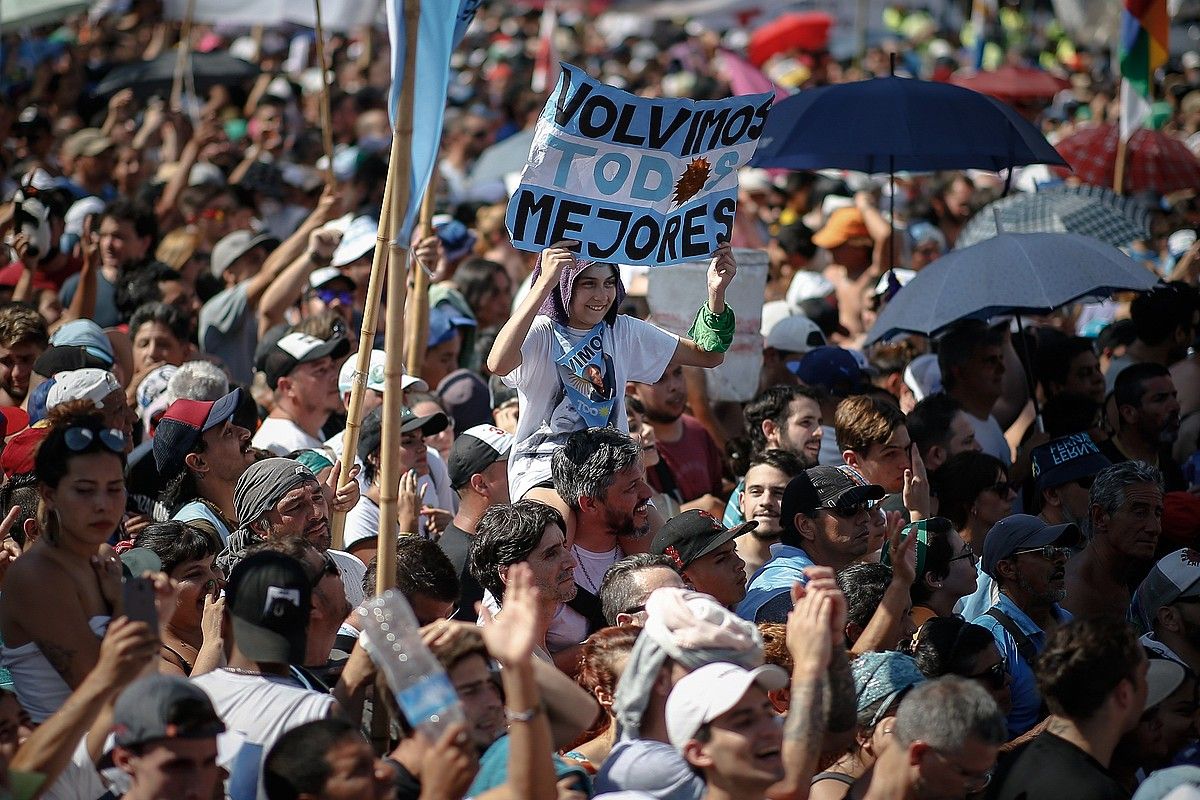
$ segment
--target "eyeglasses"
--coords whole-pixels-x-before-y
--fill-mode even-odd
[[[1020,486],[1020,481],[1000,481],[992,485],[985,487],[986,490],[991,491],[1002,497],[1006,497],[1010,492],[1014,492],[1018,490]]]
[[[95,430],[91,428],[75,426],[67,429],[64,438],[66,446],[73,452],[77,453],[85,450],[92,445],[98,435],[102,445],[111,451],[118,454],[124,453],[125,447],[125,438],[123,432],[114,428]]]
[[[994,774],[994,767],[981,774],[974,774],[969,772],[942,753],[931,748],[932,752],[953,769],[963,781],[965,789],[969,792],[976,792],[988,786]]]
[[[961,553],[951,558],[949,562],[965,559],[970,559],[973,564],[976,560],[976,555],[973,550],[973,549],[969,543],[964,543],[963,549]]]
[[[987,685],[994,690],[1001,690],[1006,686],[1007,678],[1005,665],[1002,660],[980,673],[969,675],[968,678],[978,681]]]
[[[333,559],[327,551],[322,553],[323,563],[321,569],[311,581],[311,588],[315,589],[323,578],[330,575],[340,577],[341,573]]]
[[[636,605],[626,609],[618,613],[622,613],[630,615],[634,615],[639,614],[645,611],[645,605],[644,604],[640,605]]]
[[[1039,555],[1047,560],[1052,561],[1060,557],[1066,559],[1070,558],[1073,553],[1072,547],[1047,545],[1042,547],[1025,549],[1014,551],[1013,555],[1030,554],[1034,554]]]
[[[340,302],[343,305],[351,305],[353,302],[353,292],[320,288],[315,290],[315,295],[324,303],[328,305],[336,301]]]

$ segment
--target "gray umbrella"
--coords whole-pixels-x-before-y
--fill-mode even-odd
[[[1133,240],[1149,238],[1150,211],[1144,204],[1132,198],[1120,196],[1105,188],[1089,185],[1063,186],[1049,188],[1032,194],[1019,194],[999,199],[981,209],[969,220],[957,239],[956,248],[962,249],[997,235],[997,222],[1004,233],[1067,232],[1090,236],[1116,247],[1128,246]]]
[[[1159,283],[1157,276],[1120,251],[1091,237],[1070,233],[1003,233],[973,246],[951,252],[927,266],[905,285],[880,313],[866,340],[868,344],[902,332],[935,336],[958,320],[1009,314],[1042,314],[1083,298],[1102,297],[1121,290],[1146,291]]]

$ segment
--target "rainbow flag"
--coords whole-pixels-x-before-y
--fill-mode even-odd
[[[1167,0],[1123,0],[1123,7],[1120,40],[1120,67],[1123,78],[1143,97],[1148,97],[1154,71],[1167,62],[1169,18]]]

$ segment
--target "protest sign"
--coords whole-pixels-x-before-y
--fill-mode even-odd
[[[757,249],[735,248],[734,253],[737,263],[737,274],[727,289],[726,300],[735,313],[736,324],[733,342],[722,365],[714,369],[704,370],[710,400],[746,402],[756,396],[762,363],[763,339],[760,332],[763,300],[768,268],[766,251]],[[650,269],[647,298],[651,313],[650,320],[661,327],[679,335],[686,335],[695,315],[695,310],[707,300],[706,274],[708,262],[696,262],[665,269]]]
[[[563,63],[560,78],[538,121],[528,163],[507,209],[506,224],[516,248],[537,251],[565,238],[581,242],[580,257],[600,262],[658,266],[709,257],[732,232],[737,194],[737,170],[752,157],[773,99],[772,93],[745,95],[718,101],[642,98],[598,83],[573,66]]]
[[[313,27],[315,23],[315,8],[313,3],[294,0],[195,0],[192,17],[195,22],[250,26],[259,25],[273,27],[292,24]],[[321,0],[324,28],[328,31],[348,31],[367,25],[384,23],[378,0]],[[168,19],[183,19],[187,14],[188,0],[164,0],[164,16]]]

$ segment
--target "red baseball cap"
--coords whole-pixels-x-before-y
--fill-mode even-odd
[[[166,479],[182,470],[184,457],[193,449],[197,441],[204,432],[230,419],[236,410],[240,400],[240,389],[236,388],[216,401],[200,401],[183,398],[175,400],[164,412],[156,427],[153,442],[153,454],[159,473]]]
[[[50,430],[48,425],[40,425],[22,430],[6,443],[3,450],[0,454],[0,468],[3,472],[6,479],[18,474],[28,473],[34,471],[35,455],[37,448],[46,437]]]

